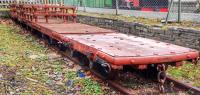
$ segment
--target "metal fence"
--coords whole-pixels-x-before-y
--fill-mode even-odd
[[[170,2],[172,1],[173,3],[174,10],[178,10],[178,4],[179,0],[69,0],[64,0],[64,4],[67,5],[71,5],[85,7],[83,6],[90,8],[112,8],[112,9],[116,8],[116,1],[118,1],[118,3],[117,5],[119,9],[135,10],[150,11],[157,11],[166,12],[168,9],[170,5]],[[200,6],[199,7],[200,0],[180,0],[182,5],[181,8],[182,12],[190,13],[194,13]]]
[[[19,3],[40,4],[51,4],[64,5],[68,5],[77,6],[79,10],[88,12],[92,12],[108,14],[116,14],[127,15],[131,16],[148,18],[153,19],[161,19],[177,21],[185,20],[190,21],[199,21],[200,23],[200,0],[0,0],[0,4],[3,6],[8,3],[16,2]]]
[[[79,10],[90,12],[115,14],[119,14],[132,16],[150,18],[154,18],[163,19],[177,21],[185,20],[188,21],[200,21],[200,15],[199,17],[200,9],[200,0],[65,0],[63,1],[65,5],[71,5],[79,7]]]
[[[16,1],[14,0],[0,0],[0,8],[8,8],[8,6],[10,3],[14,3]]]

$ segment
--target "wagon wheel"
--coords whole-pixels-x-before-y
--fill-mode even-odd
[[[157,79],[159,83],[158,87],[159,85],[159,89],[161,92],[162,93],[166,92],[165,91],[164,84],[166,80],[166,68],[165,64],[159,64],[157,67],[158,72],[157,77]]]
[[[82,66],[88,66],[89,64],[89,60],[86,55],[83,54],[75,50],[71,50],[70,53],[71,51],[71,56],[75,58],[79,61],[79,65]]]
[[[48,37],[48,44],[51,45],[55,45],[56,41],[50,37]]]
[[[146,73],[146,76],[144,77],[150,78],[157,79],[157,76],[159,72],[157,68],[157,65],[149,65],[145,73]],[[165,65],[165,70],[169,69],[168,68],[168,65]]]
[[[59,49],[61,50],[59,51],[66,51],[67,49],[67,48],[62,42],[58,42],[58,44],[57,44]]]
[[[111,69],[110,64],[106,63],[91,62],[90,62],[89,66],[91,70],[92,69],[95,70],[99,75],[100,73],[100,75],[103,79],[110,80],[115,79],[116,75],[116,73],[115,75],[116,71]]]

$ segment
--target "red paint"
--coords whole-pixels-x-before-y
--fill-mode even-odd
[[[140,5],[140,4],[139,0],[132,0],[134,8],[135,7],[139,7]]]
[[[154,11],[154,9],[152,8],[141,8],[141,11]]]
[[[168,8],[160,8],[160,12],[168,12]]]
[[[70,43],[71,48],[80,52],[86,55],[91,52],[91,60],[95,60],[97,57],[102,59],[111,64],[114,69],[122,69],[122,65],[129,65],[138,67],[138,69],[146,69],[148,64],[155,64],[166,63],[164,64],[173,63],[178,63],[175,65],[179,65],[179,62],[185,60],[193,60],[199,57],[199,51],[183,47],[153,40],[124,34],[120,33],[116,33],[115,31],[101,28],[94,26],[87,25],[78,23],[72,23],[76,18],[75,7],[53,6],[48,5],[44,6],[38,5],[12,5],[11,8],[11,17],[15,19],[22,20],[24,24],[28,25],[33,28],[47,35],[52,38],[64,43]],[[72,22],[65,22],[66,19],[62,19],[66,16],[70,16]],[[154,9],[148,8],[144,8],[142,10],[146,11],[150,11]],[[72,10],[72,13],[68,13],[67,10]],[[60,9],[59,13],[57,9]],[[33,20],[31,20],[31,16]],[[69,14],[71,15],[64,15]]]

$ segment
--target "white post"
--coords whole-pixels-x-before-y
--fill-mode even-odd
[[[196,12],[199,13],[200,11],[200,0],[197,0],[196,8]]]

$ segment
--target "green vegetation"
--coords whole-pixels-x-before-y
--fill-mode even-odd
[[[11,9],[5,8],[0,8],[0,12],[3,11],[9,11]]]
[[[184,62],[185,64],[183,66],[179,67],[171,67],[168,69],[168,73],[172,76],[180,80],[182,80],[187,81],[191,83],[195,86],[200,86],[200,63],[196,65],[192,64],[188,62]]]
[[[1,86],[0,90],[0,94],[6,94],[3,92],[8,91],[8,93],[17,93],[21,95],[31,95],[29,94],[36,95],[53,95],[57,93],[63,94],[67,95],[72,93],[79,94],[84,94],[89,95],[93,94],[97,95],[101,95],[104,93],[100,85],[95,81],[87,77],[83,78],[78,77],[77,72],[75,66],[74,68],[70,68],[66,66],[67,62],[60,56],[54,51],[49,49],[43,44],[39,40],[35,39],[32,35],[23,32],[18,28],[13,25],[0,25],[0,86]],[[6,78],[11,78],[9,77],[14,77],[15,81],[17,81],[17,85],[16,86],[12,86],[12,82],[13,80],[9,80]],[[69,79],[70,80],[74,81],[72,86],[67,86],[66,83]],[[56,58],[52,58],[49,56],[53,54],[56,55]],[[8,87],[8,88],[6,88],[2,86],[5,82]],[[6,79],[6,82],[2,80],[1,81],[1,76]],[[7,74],[7,73],[14,72],[13,76]],[[10,87],[14,87],[11,89],[7,89]],[[73,64],[73,62],[70,63]]]
[[[0,17],[2,18],[7,19],[11,16],[9,16],[9,10],[11,9],[5,8],[0,8]]]
[[[101,88],[98,83],[91,80],[91,79],[85,78],[87,79],[81,79],[75,80],[75,83],[78,84],[82,84],[82,87],[84,87],[81,91],[81,95],[102,95],[104,94],[100,92],[102,92]]]

